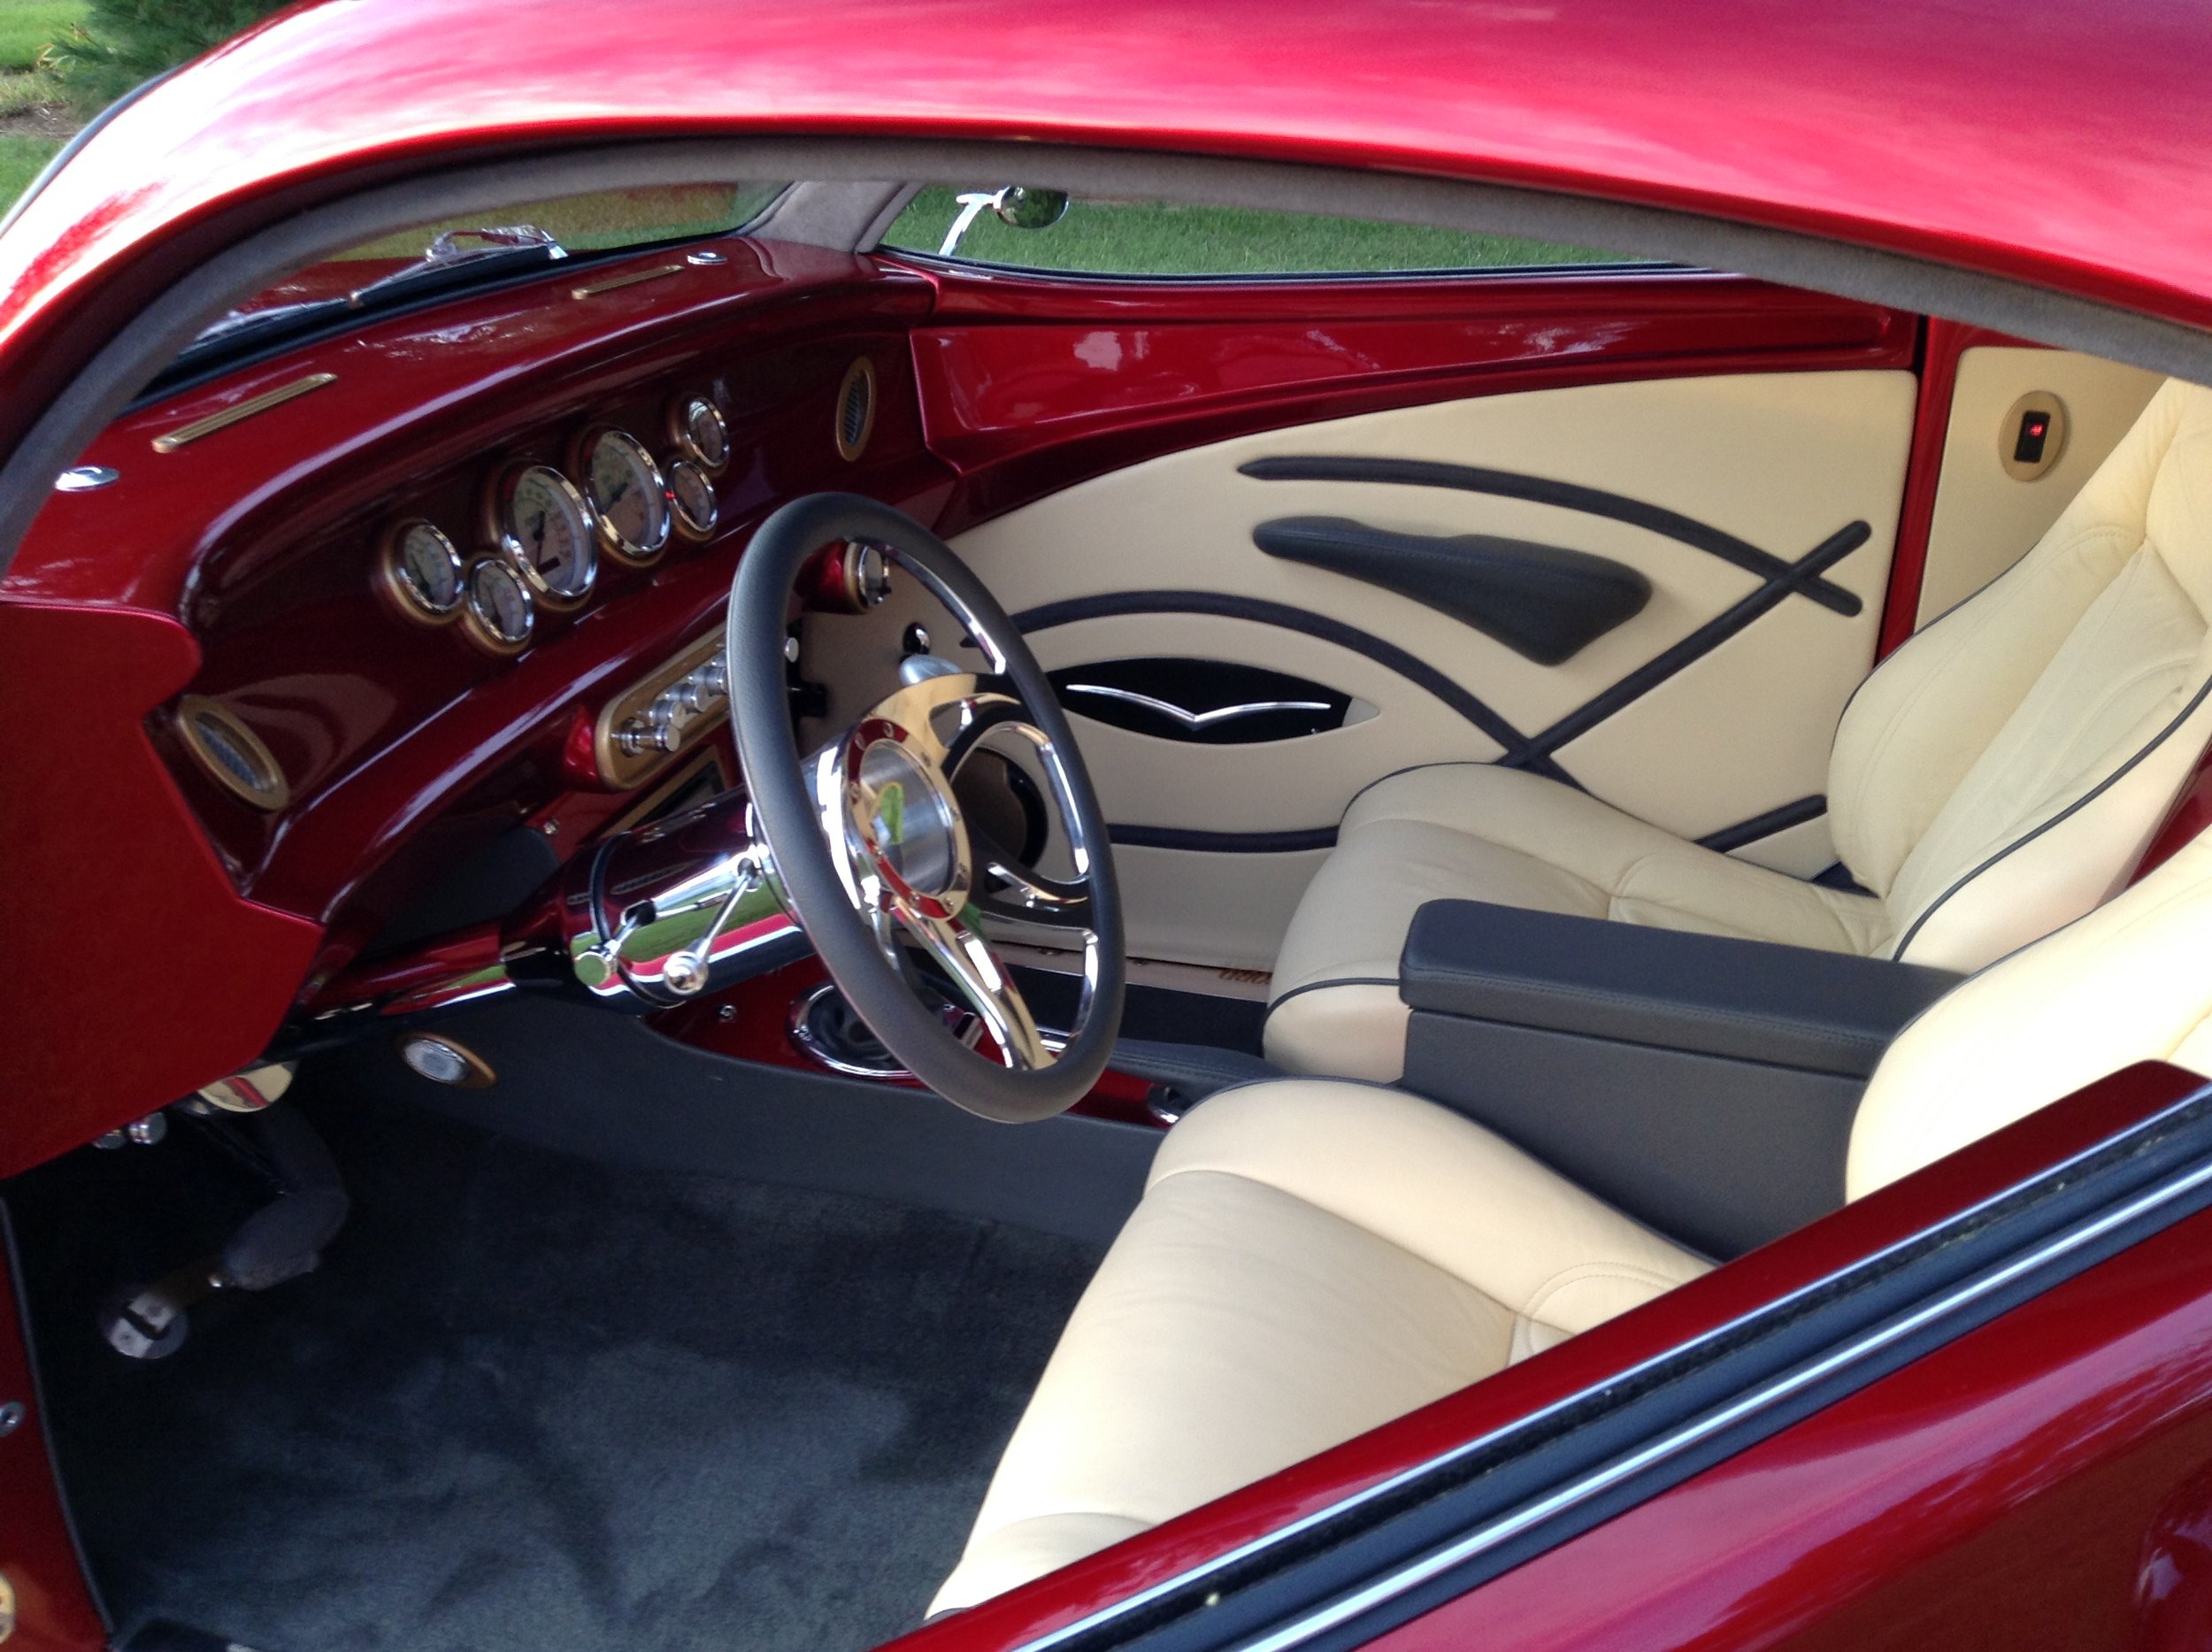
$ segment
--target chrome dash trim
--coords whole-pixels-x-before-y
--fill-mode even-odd
[[[1019,1645],[1015,1652],[1047,1652],[1314,1529],[1323,1524],[1405,1488],[1437,1471],[1532,1430],[1588,1402],[1868,1272],[1937,1234],[1963,1227],[2033,1187],[2052,1182],[2130,1139],[2146,1136],[2200,1103],[2200,1091],[1938,1222],[1590,1385],[1351,1494],[1326,1506]],[[2119,1226],[2212,1179],[2212,1163],[2158,1185],[2118,1211],[2107,1212],[2053,1238],[2007,1271],[2006,1279],[1979,1279],[1959,1287],[1929,1310],[1947,1311]],[[1310,1640],[1341,1620],[1333,1602],[1262,1640],[1241,1643],[1238,1652],[1265,1652]],[[1361,1593],[1363,1611],[1405,1593],[1450,1565],[1432,1567],[1433,1555],[1397,1570]],[[1462,1539],[1450,1564],[1459,1564],[1533,1524],[1518,1510]],[[1597,1475],[1616,1479],[1609,1464],[1546,1499],[1547,1512],[1560,1512],[1598,1494]],[[1884,1325],[1837,1351],[1825,1375],[1894,1340]],[[1689,1448],[1691,1428],[1707,1432],[1701,1418],[1647,1447],[1651,1464]],[[1758,1402],[1731,1418],[1737,1421],[1787,1396],[1759,1389]],[[1294,1630],[1302,1631],[1299,1640],[1279,1640]]]
[[[310,373],[157,436],[150,442],[155,452],[161,454],[172,453],[190,443],[336,381],[337,374],[328,372]]]
[[[687,266],[684,263],[679,262],[615,276],[571,288],[570,296],[574,300],[584,300],[603,294],[634,285],[682,273]]]

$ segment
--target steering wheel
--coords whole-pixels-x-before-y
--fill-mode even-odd
[[[1038,663],[988,590],[946,544],[901,511],[860,496],[826,492],[792,500],[762,523],[741,559],[728,606],[726,656],[734,734],[769,879],[853,1008],[895,1057],[930,1089],[984,1118],[1020,1123],[1061,1113],[1087,1093],[1103,1071],[1119,1025],[1125,975],[1120,911],[1102,817],[1059,702]],[[987,658],[993,672],[927,675],[888,695],[818,753],[802,758],[789,717],[785,649],[794,580],[825,545],[855,541],[875,546],[938,598]],[[993,732],[1027,743],[1043,772],[1076,873],[1071,882],[1043,877],[981,835],[964,818],[950,779],[980,739]],[[1064,1043],[1044,1035],[980,921],[993,917],[1046,926],[1080,949],[1084,968],[1079,1015]],[[990,1034],[997,1059],[978,1053],[919,995],[905,961],[909,943],[940,966]]]

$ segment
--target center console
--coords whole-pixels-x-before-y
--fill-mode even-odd
[[[1491,1127],[1627,1213],[1717,1258],[1746,1251],[1841,1205],[1850,1126],[1866,1081],[1895,1034],[1961,978],[1947,972],[1858,956],[1527,911],[1485,903],[1447,901],[1421,907],[1402,957],[1402,994],[1411,1009],[1404,1085]]]

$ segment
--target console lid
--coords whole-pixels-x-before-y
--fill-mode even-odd
[[[1886,960],[1731,937],[1707,935],[1468,901],[1439,901],[1422,905],[1411,927],[1402,959],[1402,995],[1415,1010],[1864,1079],[1902,1026],[1962,979],[1950,972]]]

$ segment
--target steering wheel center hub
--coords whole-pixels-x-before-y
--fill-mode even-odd
[[[886,718],[864,719],[849,740],[845,766],[845,795],[855,846],[895,898],[910,900],[936,917],[956,917],[966,903],[972,880],[968,836],[950,783],[938,765],[917,748],[909,732]]]

